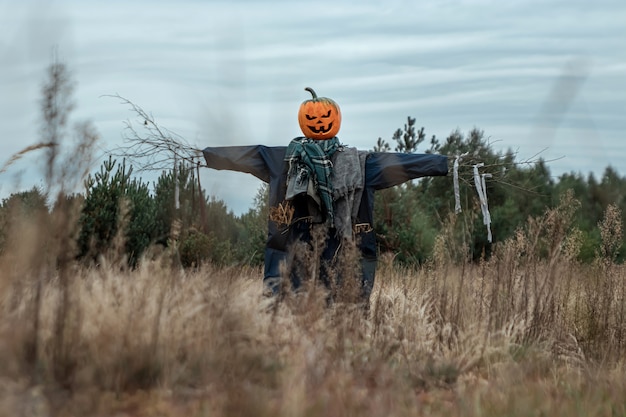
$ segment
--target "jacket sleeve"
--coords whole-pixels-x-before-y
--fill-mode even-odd
[[[448,157],[444,155],[376,152],[373,152],[368,155],[365,168],[365,181],[366,187],[370,187],[374,189],[382,189],[391,187],[405,182],[414,179],[427,176],[445,176],[448,172]]]
[[[284,156],[284,147],[272,148],[261,145],[253,145],[251,146],[208,147],[203,150],[203,154],[207,164],[207,167],[219,170],[229,170],[247,173],[251,174],[265,182],[269,182],[274,167],[281,164],[281,157]]]

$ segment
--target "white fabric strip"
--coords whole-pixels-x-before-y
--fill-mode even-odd
[[[488,242],[492,243],[492,234],[490,226],[491,222],[490,211],[489,213],[488,203],[486,183],[485,178],[491,178],[492,174],[485,173],[481,175],[482,183],[482,187],[484,199],[484,205],[482,206],[484,222],[487,228],[488,234]]]
[[[490,226],[491,222],[490,214],[488,207],[486,191],[486,185],[485,178],[490,178],[492,174],[480,174],[478,168],[485,166],[481,163],[473,166],[474,180],[475,185],[479,199],[483,216],[483,223],[487,226],[488,236],[488,241],[492,243],[492,235]]]
[[[174,163],[174,172],[173,170],[174,181],[175,191],[174,189],[175,208],[177,211],[180,207],[179,188],[179,183],[177,173],[177,157],[175,154]]]
[[[457,214],[462,211],[460,202],[459,179],[458,171],[460,162],[462,158],[469,154],[466,152],[461,155],[457,155],[454,162],[453,167],[453,182],[455,202],[455,213]]]

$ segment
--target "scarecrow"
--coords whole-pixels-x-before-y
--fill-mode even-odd
[[[264,286],[272,294],[278,293],[282,266],[294,263],[290,251],[297,242],[311,244],[313,229],[323,225],[325,233],[324,245],[319,255],[326,265],[332,265],[341,249],[351,242],[358,249],[360,270],[360,298],[367,303],[374,284],[377,256],[377,247],[373,224],[373,208],[375,191],[398,185],[410,180],[427,176],[445,176],[448,172],[448,159],[445,155],[394,153],[362,151],[342,144],[337,137],[341,124],[340,107],[331,99],[317,96],[313,89],[305,88],[313,96],[301,104],[298,114],[298,121],[304,136],[294,138],[288,145],[271,147],[262,145],[214,147],[204,148],[203,155],[209,168],[249,173],[269,184],[269,202],[270,212],[264,262]],[[291,267],[289,276],[293,290],[300,288],[302,278],[296,267]],[[319,279],[326,284],[330,285],[327,269],[321,269]]]

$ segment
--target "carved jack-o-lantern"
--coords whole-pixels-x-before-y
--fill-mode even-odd
[[[318,97],[312,88],[308,87],[304,89],[312,94],[312,99],[307,100],[302,103],[299,109],[298,116],[299,125],[305,137],[317,140],[325,140],[330,139],[336,136],[340,128],[341,122],[341,113],[339,107],[336,102],[331,99],[324,97]]]

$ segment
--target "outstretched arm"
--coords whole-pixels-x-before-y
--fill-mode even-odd
[[[391,153],[381,152],[373,152],[368,155],[366,162],[365,175],[366,186],[375,189],[381,189],[391,187],[413,179],[428,176],[445,176],[448,172],[448,156],[432,154]]]
[[[282,162],[286,147],[269,147],[261,145],[253,145],[251,146],[206,147],[203,151],[204,156],[208,167],[220,170],[229,170],[247,173],[251,174],[265,182],[269,182],[273,171],[282,166]]]

